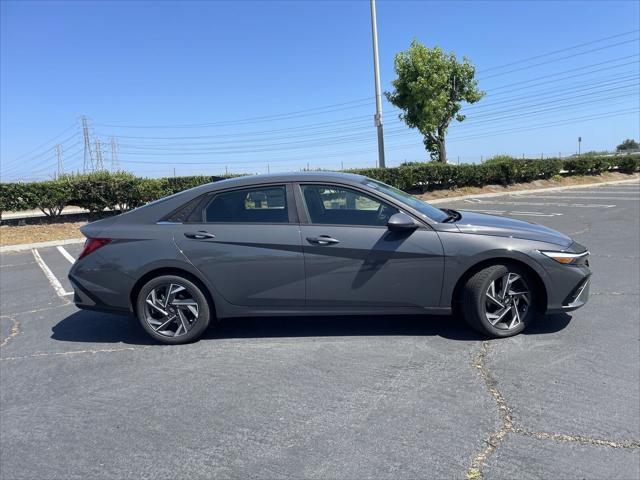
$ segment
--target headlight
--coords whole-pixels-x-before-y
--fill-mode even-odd
[[[588,251],[581,253],[574,253],[551,251],[539,251],[544,255],[560,263],[565,264],[575,264],[579,263],[588,257],[589,253]]]

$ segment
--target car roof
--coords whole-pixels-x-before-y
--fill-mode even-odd
[[[264,183],[293,182],[314,181],[335,181],[349,183],[361,183],[366,177],[360,175],[348,173],[324,171],[312,172],[306,171],[304,172],[276,173],[270,174],[250,175],[238,177],[212,182],[198,187],[203,189],[214,190],[230,188],[238,186],[253,185]]]

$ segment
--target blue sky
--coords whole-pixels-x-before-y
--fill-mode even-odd
[[[119,167],[147,176],[200,173],[285,171],[293,169],[374,166],[377,158],[376,136],[373,122],[374,104],[369,3],[365,1],[214,2],[1,1],[0,102],[1,173],[4,180],[50,177],[56,170],[55,143],[62,143],[66,172],[83,168],[80,116],[90,118],[92,141],[99,138],[104,146],[104,164],[111,166],[111,137],[117,138]],[[582,136],[582,151],[611,149],[624,138],[638,138],[640,127],[638,108],[640,2],[591,1],[541,2],[478,1],[412,2],[377,1],[382,86],[388,90],[394,77],[393,57],[414,39],[468,56],[477,66],[479,82],[487,97],[467,110],[467,120],[449,130],[448,153],[451,160],[471,163],[498,153],[533,156],[575,153],[578,136]],[[388,165],[428,158],[419,135],[403,126],[392,107],[383,103]]]

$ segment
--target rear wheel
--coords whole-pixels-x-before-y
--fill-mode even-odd
[[[514,265],[506,265],[501,264],[488,267],[476,273],[467,280],[462,292],[462,312],[467,323],[479,332],[495,337],[506,337],[518,334],[533,320],[536,315],[534,284],[525,271]]]
[[[168,344],[179,344],[186,343],[196,340],[204,333],[210,322],[210,308],[206,297],[201,288],[189,279],[174,275],[162,275],[151,280],[142,287],[138,296],[136,310],[139,321],[148,334],[156,340]]]

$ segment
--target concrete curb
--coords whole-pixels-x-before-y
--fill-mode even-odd
[[[49,241],[25,244],[12,245],[2,246],[0,248],[0,253],[17,252],[29,250],[37,248],[41,248],[83,243],[87,239],[83,237],[84,238],[76,238],[70,239]]]
[[[640,179],[632,179],[630,180],[622,180],[558,187],[552,187],[540,189],[532,189],[507,192],[494,192],[490,193],[443,198],[441,199],[427,200],[431,204],[440,204],[449,202],[453,202],[470,198],[488,198],[507,195],[516,195],[558,191],[605,185],[632,183],[640,184]],[[82,243],[87,239],[83,238],[76,238],[72,239],[60,240],[25,244],[13,245],[4,246],[0,247],[0,253],[17,252],[40,248]]]
[[[429,200],[426,201],[431,204],[439,204],[458,201],[473,198],[488,198],[509,195],[519,195],[546,192],[550,192],[584,188],[605,185],[632,183],[640,184],[640,179],[636,178],[637,179],[625,180],[621,180],[575,185],[556,187],[552,187],[537,189],[519,190],[500,192],[495,192],[480,194],[473,194]]]

